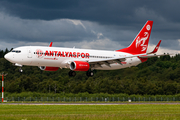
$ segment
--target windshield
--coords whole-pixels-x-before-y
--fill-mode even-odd
[[[21,53],[21,51],[19,50],[13,50],[10,52]]]

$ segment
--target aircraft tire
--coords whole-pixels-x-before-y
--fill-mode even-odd
[[[90,77],[94,76],[94,72],[89,70],[89,71],[86,72],[86,74],[89,78]]]
[[[72,77],[76,76],[76,72],[74,71],[69,71],[68,75],[69,73],[69,76],[74,76]]]
[[[21,72],[22,74],[23,70],[22,67],[21,69],[20,67],[19,72]]]

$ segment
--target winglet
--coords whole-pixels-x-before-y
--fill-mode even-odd
[[[53,43],[52,41],[49,45],[49,47],[52,47],[52,43]]]
[[[152,52],[146,54],[152,54],[157,52],[159,48],[160,44],[162,40],[160,40]]]

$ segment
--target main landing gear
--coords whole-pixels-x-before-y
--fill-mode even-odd
[[[70,70],[68,74],[70,75],[68,76],[73,76],[73,78],[76,74],[76,72],[71,70],[71,72]]]
[[[94,72],[90,70],[89,69],[86,73],[87,76],[90,77],[94,76]]]
[[[90,77],[94,76],[94,72],[92,70],[88,70],[86,73],[87,76]],[[68,71],[70,72],[68,73],[70,77],[74,77],[76,74],[76,72],[71,70],[72,71]]]

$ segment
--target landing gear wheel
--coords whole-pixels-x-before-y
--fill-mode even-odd
[[[76,72],[74,71],[73,70],[71,74],[73,75],[71,76],[76,76]]]
[[[94,76],[94,72],[90,70],[86,72],[86,74],[89,78],[90,77]]]
[[[69,76],[73,76],[73,78],[76,74],[76,72],[74,71],[69,71],[68,75],[69,73]]]
[[[19,68],[19,72],[21,72],[22,74],[23,70],[22,68],[21,68]]]

